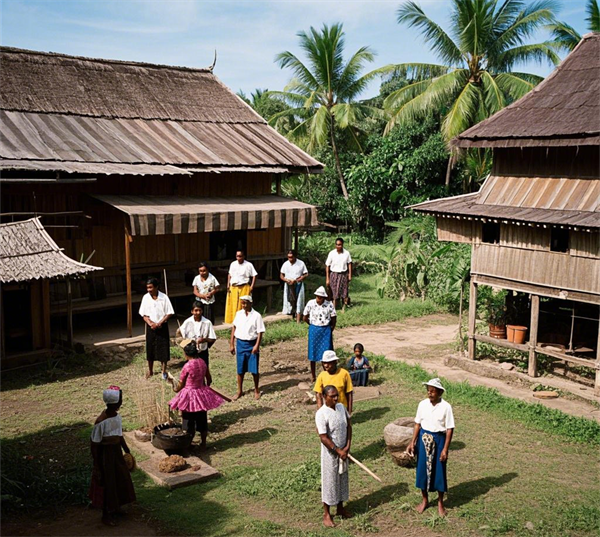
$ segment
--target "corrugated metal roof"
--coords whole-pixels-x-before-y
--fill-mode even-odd
[[[292,227],[312,227],[318,225],[317,210],[314,206],[284,197],[272,195],[260,196],[204,198],[173,196],[94,195],[95,198],[111,205],[129,216],[132,235],[157,235],[187,233],[197,233],[219,231]]]
[[[0,170],[23,170],[91,174],[112,175],[116,174],[121,175],[191,175],[191,171],[173,166],[169,165],[125,164],[55,161],[33,160],[24,160],[4,159],[0,158]]]
[[[459,135],[451,143],[457,147],[506,147],[596,145],[600,143],[600,34],[588,34],[555,70],[555,71],[524,97]]]
[[[37,217],[28,220],[12,223],[0,224],[0,282],[5,283],[30,281],[40,279],[73,276],[80,276],[102,268],[80,263],[66,256],[45,230]]]

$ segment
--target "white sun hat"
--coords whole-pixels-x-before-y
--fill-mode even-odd
[[[423,385],[430,386],[434,387],[443,391],[445,391],[445,388],[443,387],[439,378],[434,378],[426,382],[422,382]]]
[[[240,297],[240,300],[243,300],[252,303],[253,301],[252,296],[248,295],[245,295]]]
[[[324,298],[328,297],[328,295],[324,287],[325,286],[319,286],[314,293],[315,296],[326,297]]]
[[[334,350],[327,350],[326,352],[325,350],[322,356],[322,362],[331,362],[339,360]]]

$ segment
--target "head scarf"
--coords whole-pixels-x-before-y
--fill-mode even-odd
[[[119,386],[112,385],[103,391],[103,400],[105,404],[115,404],[119,402],[121,394],[121,390]]]

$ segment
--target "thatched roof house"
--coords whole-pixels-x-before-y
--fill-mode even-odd
[[[191,297],[190,277],[197,273],[198,261],[207,261],[215,271],[234,259],[235,249],[244,248],[257,267],[261,279],[256,289],[267,289],[268,296],[277,282],[268,281],[275,273],[274,264],[292,244],[293,231],[318,225],[317,208],[280,195],[281,178],[291,173],[320,173],[324,166],[279,134],[215,76],[211,70],[79,57],[0,47],[0,66],[3,81],[0,90],[0,166],[2,190],[2,222],[16,221],[40,215],[51,238],[73,259],[93,257],[92,262],[105,270],[85,283],[73,283],[74,312],[84,313],[127,306],[130,334],[133,317],[132,295],[143,292],[145,277],[168,275],[170,296]],[[48,297],[52,314],[63,315],[63,304]]]
[[[567,362],[596,368],[596,392],[600,394],[600,40],[600,34],[588,34],[550,76],[524,97],[455,138],[451,144],[458,149],[491,148],[495,156],[491,174],[477,193],[429,201],[413,206],[416,211],[436,215],[439,240],[472,243],[470,308],[469,315],[469,356],[474,359],[476,341],[482,341],[529,352],[529,372],[533,376],[537,375],[536,354],[542,353]],[[476,332],[477,288],[480,284],[530,294],[529,343],[525,344],[496,340]]]

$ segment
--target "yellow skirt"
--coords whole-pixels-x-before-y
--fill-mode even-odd
[[[225,313],[225,323],[232,324],[237,312],[242,309],[240,298],[242,296],[251,294],[250,289],[250,285],[248,284],[242,286],[231,286],[227,294]]]

